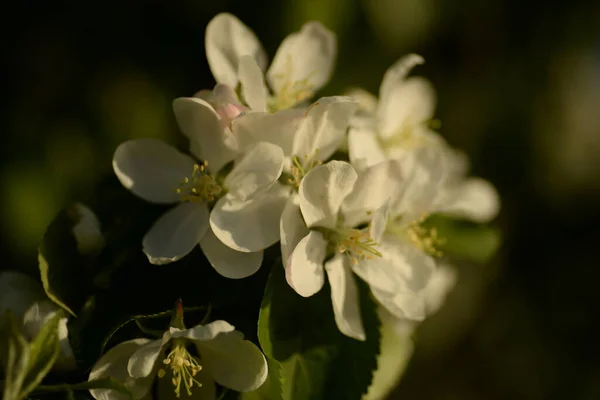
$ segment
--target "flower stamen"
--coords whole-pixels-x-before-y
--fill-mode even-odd
[[[292,164],[290,170],[292,177],[288,179],[288,184],[298,187],[306,174],[316,166],[322,165],[322,160],[318,160],[317,157],[318,149],[316,149],[312,155],[305,154],[302,163],[299,157],[295,156],[292,157]]]
[[[311,73],[303,79],[294,81],[292,80],[293,70],[293,60],[291,54],[286,60],[286,65],[285,72],[275,75],[274,78],[284,82],[278,93],[268,99],[268,106],[270,111],[273,112],[294,107],[297,104],[312,97],[314,93],[314,84],[310,84],[310,79],[317,72],[315,71]]]
[[[177,189],[174,190],[178,193],[182,202],[207,202],[214,201],[216,197],[222,192],[222,187],[217,183],[215,179],[207,170],[208,162],[206,160],[201,164],[196,164],[194,165],[191,177],[185,177]]]
[[[351,228],[337,228],[328,231],[328,238],[330,243],[334,246],[336,251],[343,253],[349,256],[354,264],[366,259],[373,259],[376,257],[380,257],[383,255],[376,249],[379,243],[370,236],[369,227],[361,229]]]
[[[179,398],[181,394],[181,384],[183,383],[184,386],[188,395],[191,396],[192,392],[191,390],[195,383],[198,387],[202,387],[202,385],[195,377],[202,368],[196,360],[190,355],[185,346],[185,342],[179,342],[174,345],[171,351],[163,361],[164,365],[170,368],[173,377],[171,381],[174,387],[175,395]],[[162,368],[158,372],[158,377],[163,378],[166,374],[166,370]]]
[[[390,222],[386,228],[387,232],[397,236],[407,238],[416,247],[425,253],[435,257],[440,257],[444,255],[440,247],[446,243],[446,239],[440,236],[436,228],[435,227],[429,228],[422,225],[429,216],[424,214],[421,218],[408,222],[403,223],[398,220]]]

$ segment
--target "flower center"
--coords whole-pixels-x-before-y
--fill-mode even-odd
[[[294,67],[292,58],[291,56],[287,58],[286,63],[285,72],[272,76],[277,80],[284,82],[279,91],[268,99],[268,109],[273,113],[277,111],[294,107],[297,104],[312,97],[314,93],[314,85],[310,83],[310,78],[314,73],[309,74],[306,78],[294,81],[292,77]]]
[[[292,177],[288,179],[288,183],[295,186],[295,187],[299,187],[300,184],[305,175],[313,168],[322,164],[322,161],[316,158],[319,149],[316,149],[312,156],[307,154],[306,153],[302,159],[296,156],[292,156],[292,165],[290,171]]]
[[[425,253],[435,257],[440,257],[444,254],[439,248],[446,243],[446,238],[440,237],[435,227],[429,228],[423,226],[423,222],[427,219],[428,215],[425,215],[418,219],[408,222],[402,222],[398,219],[390,222],[386,228],[386,232],[394,235],[398,237],[406,238],[416,247]]]
[[[382,255],[377,249],[378,243],[370,236],[369,227],[361,229],[353,228],[339,228],[327,230],[326,236],[336,251],[343,253],[349,256],[354,264],[366,259],[372,259],[376,257],[381,257]]]
[[[432,144],[435,144],[427,134],[419,134],[420,130],[418,128],[419,125],[427,126],[431,129],[439,128],[440,124],[439,120],[433,119],[428,121],[424,121],[420,123],[408,122],[403,124],[401,128],[394,134],[390,137],[385,139],[381,139],[381,143],[383,147],[399,148],[403,148],[408,150]]]
[[[181,385],[183,384],[189,396],[191,396],[191,390],[194,384],[201,388],[202,385],[195,377],[202,368],[196,360],[190,355],[185,346],[185,342],[176,342],[171,351],[163,361],[166,367],[170,368],[173,377],[172,382],[175,388],[174,390],[177,397],[179,398],[181,393]],[[166,374],[166,370],[162,368],[158,372],[159,378],[163,378]]]
[[[191,177],[186,177],[175,190],[179,195],[182,202],[188,201],[196,203],[214,201],[216,196],[218,196],[222,191],[222,187],[218,184],[213,176],[208,173],[207,168],[208,164],[205,160],[203,164],[196,164],[194,165]]]

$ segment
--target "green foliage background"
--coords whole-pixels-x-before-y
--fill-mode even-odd
[[[280,39],[309,19],[319,19],[339,34],[339,56],[335,77],[322,94],[338,93],[349,86],[362,86],[375,92],[385,69],[401,55],[413,51],[424,55],[427,63],[414,72],[430,78],[438,90],[441,134],[471,157],[473,172],[495,183],[503,197],[503,211],[496,223],[503,231],[501,252],[485,268],[466,261],[458,264],[460,284],[443,310],[422,326],[417,335],[415,354],[393,399],[597,399],[600,395],[596,309],[599,302],[597,248],[600,238],[600,131],[600,34],[598,5],[582,0],[567,2],[518,1],[360,0],[219,1],[207,2],[199,0],[108,2],[17,2],[3,12],[2,36],[4,105],[0,170],[1,197],[0,251],[5,269],[24,269],[37,274],[37,248],[56,213],[72,200],[84,201],[97,211],[110,231],[108,246],[114,256],[120,249],[120,234],[142,235],[147,225],[129,222],[127,216],[143,213],[149,225],[157,208],[144,209],[111,178],[110,160],[116,144],[133,137],[155,137],[182,144],[171,110],[170,100],[214,85],[203,52],[204,27],[217,12],[230,10],[256,31],[272,57]],[[114,271],[96,278],[99,284],[113,282],[120,287],[100,292],[94,303],[85,303],[84,310],[104,310],[120,306],[132,316],[170,309],[180,288],[192,293],[200,280],[221,280],[218,275],[183,262],[170,268],[166,283],[163,270],[143,268],[143,254],[138,252],[104,260],[107,264],[87,266]],[[150,295],[162,291],[155,304],[140,304],[126,295],[134,283]],[[218,284],[240,294],[240,286],[265,284],[268,269],[247,281]],[[81,325],[82,332],[93,336],[102,325]],[[232,322],[246,332],[253,332],[243,318]],[[260,309],[259,298],[247,303],[250,311]],[[140,274],[156,284],[139,285]],[[471,241],[467,225],[460,240]],[[215,293],[196,293],[194,302]],[[113,290],[123,292],[123,297],[112,296]],[[189,316],[201,320],[203,311]]]

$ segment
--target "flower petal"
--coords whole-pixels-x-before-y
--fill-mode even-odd
[[[279,146],[265,142],[259,142],[247,151],[235,164],[232,170],[225,179],[224,183],[228,190],[228,196],[242,202],[267,191],[277,180],[282,172],[284,160],[284,155],[282,150]]]
[[[352,190],[358,178],[357,174],[350,164],[342,161],[331,161],[323,165],[318,166],[308,172],[301,182],[299,189],[299,202],[305,222],[309,228],[317,226],[328,227],[332,227],[336,224],[339,210],[344,199]]]
[[[304,110],[296,108],[282,110],[273,114],[267,113],[253,112],[244,114],[235,119],[232,123],[232,131],[237,141],[239,147],[239,151],[243,151],[261,141],[272,143],[281,147],[285,155],[291,155],[295,135],[300,125],[304,118]]]
[[[363,111],[369,114],[374,114],[377,109],[378,101],[377,97],[373,94],[361,88],[354,87],[346,91],[345,95],[354,99],[359,102],[359,111]]]
[[[208,161],[210,171],[217,173],[224,165],[236,157],[235,145],[233,137],[227,137],[228,133],[224,130],[219,116],[213,107],[207,102],[199,98],[190,97],[192,98],[178,98],[173,101],[173,108],[178,125],[183,134],[190,139],[190,150],[198,159]]]
[[[242,392],[255,390],[265,382],[268,374],[268,366],[265,357],[255,344],[243,339],[243,335],[238,331],[232,331],[226,333],[222,333],[207,341],[196,340],[195,343],[204,366],[211,374],[217,383],[231,389]]]
[[[145,200],[154,203],[175,203],[180,199],[175,190],[183,179],[193,171],[194,159],[180,152],[175,148],[159,140],[147,138],[143,139],[129,140],[119,145],[114,154],[112,163],[114,171],[123,186]]]
[[[131,391],[134,400],[141,399],[150,391],[154,378],[153,374],[149,374],[146,378],[137,379],[133,378],[128,374],[127,369],[128,361],[132,355],[149,343],[150,339],[136,339],[127,341],[121,343],[112,348],[99,359],[93,367],[89,375],[89,381],[111,377],[123,383],[127,389]],[[130,397],[119,393],[111,389],[91,389],[90,393],[96,400],[125,400],[130,399]]]
[[[230,196],[225,196],[217,202],[210,215],[210,224],[214,234],[226,245],[235,250],[245,252],[256,252],[271,246],[279,240],[279,221],[289,194],[289,189],[276,182],[268,191],[245,202],[241,202]]]
[[[286,261],[285,269],[287,282],[297,293],[304,297],[309,297],[320,291],[324,283],[323,263],[327,253],[327,242],[321,233],[317,231],[310,231],[305,237],[300,240],[288,259]]]
[[[282,260],[286,263],[293,251],[302,238],[309,234],[309,231],[304,222],[298,203],[298,198],[297,194],[293,193],[288,200],[282,213],[280,220],[280,233],[281,255]]]
[[[433,273],[425,289],[425,301],[428,314],[432,314],[439,310],[445,301],[448,294],[455,286],[458,278],[456,270],[446,264],[441,264]]]
[[[350,269],[345,264],[347,259],[342,255],[338,255],[325,263],[325,268],[331,288],[331,296],[334,314],[336,323],[341,333],[352,338],[363,341],[366,340],[366,336],[361,318],[359,305],[358,290]]]
[[[374,130],[367,128],[350,128],[348,135],[348,149],[350,162],[358,170],[362,170],[386,160],[386,155]]]
[[[448,203],[441,207],[441,211],[452,216],[464,218],[480,223],[484,223],[488,222],[497,216],[500,208],[500,201],[499,196],[494,186],[487,181],[480,178],[470,178],[453,188],[453,193],[447,198]]]
[[[266,67],[267,59],[266,54],[255,34],[236,17],[228,13],[220,13],[211,20],[207,26],[205,37],[205,46],[207,59],[212,73],[215,79],[219,83],[224,83],[232,87],[236,87],[238,80],[237,71],[240,58],[245,55],[250,55],[255,59],[259,67],[264,71]]]
[[[127,371],[132,378],[143,378],[151,376],[155,370],[158,359],[161,356],[163,347],[170,339],[170,333],[166,332],[163,336],[163,338],[147,342],[134,351],[129,358],[127,362]]]
[[[302,160],[304,156],[309,156],[305,163],[311,163],[311,157],[322,161],[326,160],[339,148],[345,137],[349,124],[350,117],[352,116],[358,107],[358,102],[348,97],[340,96],[325,97],[312,104],[306,112],[306,116],[295,135],[292,154],[298,156]]]
[[[45,300],[46,296],[40,283],[29,276],[20,272],[12,271],[4,271],[0,273],[0,315],[4,316],[9,309],[16,321],[21,322],[26,312],[34,303]],[[0,329],[4,322],[4,318],[0,318]]]
[[[422,292],[414,292],[407,290],[405,291],[392,293],[372,287],[371,290],[374,297],[385,309],[397,318],[401,318],[416,321],[423,321],[426,315],[425,297]]]
[[[394,88],[403,83],[411,69],[416,66],[424,63],[424,59],[419,55],[413,54],[409,54],[396,61],[384,74],[380,87],[379,96],[379,105],[388,101],[388,97]]]
[[[404,183],[404,173],[401,163],[395,160],[388,160],[375,165],[359,173],[358,178],[351,193],[345,198],[342,204],[342,208],[347,226],[355,226],[359,224],[370,220],[371,216],[366,214],[366,211],[370,213],[380,209],[392,199],[398,198],[403,189]]]
[[[199,243],[207,230],[209,225],[208,221],[209,217],[207,206],[203,203],[197,203],[187,202],[180,204],[166,212],[158,219],[143,238],[143,250],[152,264],[160,265],[170,263],[179,260],[193,250],[195,246]]]
[[[278,94],[284,91],[287,86],[296,82],[306,81],[313,93],[317,91],[328,82],[332,73],[335,59],[337,54],[337,44],[335,34],[316,21],[312,21],[304,24],[300,31],[289,35],[285,38],[279,47],[267,73],[268,82],[273,91]]]
[[[435,90],[429,81],[419,77],[411,77],[403,82],[399,82],[395,87],[391,88],[385,102],[380,102],[378,110],[380,134],[384,139],[392,136],[405,129],[418,129],[419,125],[423,125],[433,118],[436,99]]]
[[[73,234],[75,237],[77,244],[78,251],[82,254],[87,255],[97,254],[105,245],[105,240],[100,227],[100,223],[95,213],[88,207],[81,203],[76,203],[68,210],[75,215],[77,221],[72,229]]]
[[[267,112],[267,89],[264,80],[263,73],[252,56],[247,55],[240,58],[238,69],[238,75],[241,86],[242,96],[247,105],[254,111],[263,112]]]
[[[215,270],[221,275],[227,278],[234,279],[241,279],[253,275],[260,268],[263,258],[263,251],[249,253],[237,251],[223,244],[214,234],[210,228],[199,243],[206,257]]]
[[[187,338],[194,341],[210,341],[222,334],[230,333],[235,331],[234,326],[223,320],[217,320],[210,323],[203,325],[200,324],[188,329],[182,330],[171,328],[171,338]]]

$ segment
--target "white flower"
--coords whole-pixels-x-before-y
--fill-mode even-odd
[[[135,339],[121,343],[111,349],[100,358],[94,366],[89,376],[89,380],[112,377],[122,382],[132,392],[134,400],[151,397],[151,390],[157,376],[159,387],[162,383],[170,384],[176,395],[191,396],[195,398],[212,399],[216,398],[213,380],[224,387],[243,392],[255,390],[265,382],[268,372],[266,359],[257,346],[243,338],[242,334],[226,321],[218,320],[205,325],[198,325],[192,328],[183,330],[171,327],[159,340]],[[93,389],[89,391],[96,400],[119,400],[127,398],[109,389]],[[190,353],[190,346],[195,350]]]
[[[324,271],[326,271],[331,288],[331,295],[336,324],[343,334],[361,340],[366,339],[360,315],[357,289],[351,270],[355,265],[367,263],[380,256],[377,240],[381,226],[376,223],[364,228],[355,224],[352,219],[347,220],[341,212],[342,204],[357,185],[365,185],[365,191],[377,190],[380,194],[384,189],[382,178],[371,181],[358,181],[358,176],[350,164],[340,161],[331,161],[309,171],[300,183],[298,196],[291,199],[286,206],[281,221],[281,236],[282,256],[285,263],[287,283],[299,294],[306,297],[313,295],[321,289],[324,283]],[[365,208],[374,204],[378,194],[374,193],[371,204],[365,202]],[[368,218],[368,209],[364,209],[364,216]]]
[[[241,278],[256,272],[262,261],[262,250],[280,239],[277,226],[284,202],[277,206],[277,180],[282,172],[283,156],[280,147],[267,143],[258,143],[237,159],[231,172],[225,177],[214,174],[207,162],[198,165],[193,159],[161,141],[153,139],[140,139],[126,142],[120,145],[115,152],[113,160],[113,169],[123,185],[138,196],[150,202],[176,205],[157,220],[143,239],[143,250],[152,264],[165,264],[178,260],[188,254],[198,243],[216,271],[224,276],[232,278]],[[274,229],[268,230],[270,217],[273,221]],[[213,235],[219,237],[227,246],[220,243]],[[262,219],[266,220],[264,224],[257,223]],[[209,216],[209,206],[213,206]]]
[[[355,90],[349,94],[361,102],[362,109],[353,119],[348,139],[349,156],[352,163],[357,169],[362,169],[376,164],[388,158],[398,158],[408,151],[419,147],[434,145],[443,140],[429,126],[433,116],[435,101],[435,92],[430,83],[421,77],[406,77],[414,66],[423,63],[422,57],[412,54],[399,60],[387,70],[380,85],[379,100],[369,93],[361,90]]]
[[[5,271],[0,274],[0,316],[1,314],[0,327],[3,323],[6,312],[10,310],[18,324],[22,324],[21,331],[28,340],[33,340],[37,335],[45,323],[49,320],[59,311],[59,307],[47,298],[39,282],[22,273],[11,271]],[[60,350],[58,357],[53,367],[57,371],[66,372],[76,369],[76,364],[73,352],[68,339],[67,317],[59,319],[58,334]]]
[[[335,35],[318,22],[312,21],[304,24],[300,31],[287,36],[281,44],[266,74],[266,79],[273,94],[266,89],[264,72],[267,65],[267,56],[262,46],[252,31],[233,15],[226,13],[221,13],[214,17],[207,26],[205,40],[206,54],[210,68],[216,81],[234,88],[240,83],[243,100],[254,111],[274,111],[291,108],[313,97],[314,93],[326,84],[331,76],[337,51],[337,45]]]

